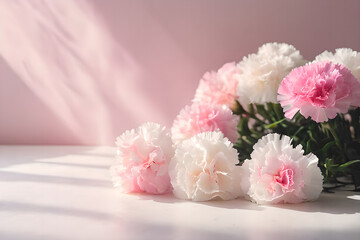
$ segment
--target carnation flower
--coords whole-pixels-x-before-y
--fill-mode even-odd
[[[144,192],[154,194],[160,194],[165,193],[171,190],[170,179],[168,173],[168,165],[174,154],[170,137],[166,132],[165,127],[155,123],[145,123],[135,130],[127,131],[117,138],[116,142],[117,148],[117,163],[111,167],[111,173],[113,182],[115,187],[119,187],[121,192]]]
[[[233,199],[241,195],[240,181],[239,174],[240,167],[236,166],[238,162],[238,156],[237,151],[233,148],[232,143],[219,132],[205,132],[194,136],[178,145],[175,151],[175,155],[170,164],[169,168],[169,172],[174,195],[178,198],[183,199],[187,199],[195,201],[204,201],[216,198],[227,200]]]
[[[278,91],[279,94],[278,99],[284,109],[285,116],[290,119],[299,111],[306,118],[310,116],[315,122],[323,122],[336,117],[337,113],[346,113],[350,106],[360,106],[360,84],[348,69],[344,66],[340,64],[335,64],[327,61],[317,62],[301,67],[294,69],[289,75],[284,78]]]
[[[341,64],[348,68],[357,79],[359,82],[360,80],[360,53],[352,50],[353,49],[347,48],[339,48],[335,50],[335,53],[325,51],[317,56],[315,60],[316,61],[323,61],[327,60],[332,62],[335,63]]]
[[[238,90],[239,102],[241,103],[245,102],[246,103],[250,102],[263,104],[267,102],[277,102],[277,91],[281,81],[293,68],[303,65],[306,62],[297,50],[291,45],[283,43],[267,43],[260,47],[257,54],[251,54],[244,58],[238,65],[238,67],[242,73],[239,76]]]
[[[318,159],[315,155],[311,154],[305,155],[300,144],[294,149],[291,144],[291,140],[287,135],[280,138],[280,134],[268,134],[258,141],[254,146],[254,150],[251,155],[251,160],[246,160],[241,167],[242,181],[242,189],[252,201],[261,204],[292,203],[299,203],[305,201],[312,201],[318,198],[322,190],[323,177],[319,168],[317,165]]]
[[[234,62],[226,64],[216,72],[214,71],[205,73],[203,77],[200,81],[194,97],[194,102],[200,102],[212,104],[225,105],[233,109],[236,107],[237,93],[237,88],[238,82],[237,78],[240,72],[236,66]]]
[[[194,103],[190,106],[187,106],[183,109],[181,111],[174,121],[173,126],[171,130],[172,134],[172,141],[176,144],[197,134],[203,132],[219,130],[232,142],[236,142],[238,138],[237,125],[239,121],[239,117],[233,114],[231,110],[224,105],[223,106],[217,105],[212,105],[204,103]]]

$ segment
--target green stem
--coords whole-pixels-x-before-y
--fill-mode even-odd
[[[265,129],[274,128],[279,124],[286,120],[286,118],[284,118],[280,120],[264,126]]]
[[[256,120],[265,125],[267,123],[257,117],[255,114],[252,114],[247,112],[242,114],[244,114],[244,115],[250,118],[252,118]]]
[[[281,104],[273,103],[273,108],[274,106],[275,112],[276,114],[278,119],[280,119],[284,118],[283,110],[282,109],[280,105]]]
[[[341,141],[338,135],[330,122],[330,121],[326,123],[321,123],[322,126],[329,131],[333,138],[334,138],[336,146],[338,147],[341,152],[343,158],[342,160],[346,162],[347,161],[347,157],[345,151],[345,150]]]

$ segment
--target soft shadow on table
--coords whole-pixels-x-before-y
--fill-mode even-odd
[[[340,193],[322,193],[320,197],[317,201],[312,202],[308,202],[296,204],[284,204],[270,205],[266,207],[271,207],[291,210],[295,211],[308,212],[320,212],[334,214],[354,214],[360,212],[360,200],[352,199],[347,197],[360,194],[352,191],[344,191]],[[206,205],[212,207],[228,209],[236,209],[257,210],[259,211],[264,210],[264,206],[256,204],[246,200],[241,198],[227,201],[218,200],[214,200],[202,202],[192,202],[193,204],[197,204]],[[171,193],[163,195],[131,194],[142,200],[147,200],[164,203],[183,203],[188,201],[175,198]]]
[[[46,160],[39,160],[35,162],[42,163],[44,163],[48,165],[55,165],[53,166],[59,165],[73,167],[89,168],[102,169],[108,169],[111,167],[107,165],[98,165],[88,164],[80,163],[82,164],[76,163],[70,163],[60,162],[62,163],[57,162],[53,162]],[[88,153],[87,155],[89,155]]]
[[[95,219],[103,221],[110,220],[115,220],[116,216],[101,212],[97,211],[81,209],[56,206],[54,206],[43,204],[40,205],[31,203],[26,203],[10,201],[0,201],[0,210],[5,211],[19,212],[22,214],[26,212],[45,213],[50,213],[56,215],[61,215],[79,217],[86,218]]]
[[[112,184],[109,179],[109,181],[95,179],[87,178],[66,177],[60,176],[41,175],[37,174],[22,173],[10,172],[0,171],[0,181],[7,182],[5,181],[12,182],[34,182],[45,183],[66,184],[70,185],[89,186],[107,188],[112,188]]]
[[[20,164],[27,163],[40,159],[47,159],[59,157],[68,155],[72,155],[89,154],[87,153],[83,153],[90,150],[94,147],[84,147],[64,146],[58,147],[60,146],[46,146],[46,148],[42,146],[18,146],[15,145],[11,146],[0,146],[0,169],[4,167]],[[98,153],[91,153],[91,155],[98,155]],[[110,157],[106,155],[105,157]]]
[[[76,176],[72,177],[59,176],[31,173],[31,164],[43,164],[47,166],[48,171],[52,172],[57,169],[57,166],[64,166],[88,169],[86,168],[93,168],[107,171],[110,165],[108,161],[104,161],[104,163],[95,163],[86,161],[78,163],[69,161],[58,161],[56,158],[66,156],[80,156],[99,157],[105,160],[114,158],[109,154],[101,154],[92,152],[93,147],[55,146],[46,146],[46,149],[42,146],[0,146],[0,181],[7,182],[36,182],[49,183],[64,184],[86,186],[102,187],[111,188],[113,184],[109,181],[89,178],[80,178]],[[27,173],[23,172],[9,171],[4,168],[21,164],[25,164],[29,165],[28,171]]]
[[[56,240],[62,240],[62,238],[53,236],[47,238],[45,237],[44,239],[44,234],[42,233],[36,233],[38,234],[30,233],[32,234],[27,233],[15,232],[6,231],[2,231],[0,234],[0,239],[11,240],[24,240],[22,239],[31,240],[49,239]]]
[[[103,239],[113,240],[118,239],[148,239],[152,237],[156,239],[175,239],[179,240],[184,239],[201,239],[212,240],[225,239],[230,240],[234,239],[241,240],[256,239],[279,240],[285,240],[324,239],[331,240],[344,239],[348,240],[357,239],[359,233],[357,229],[338,231],[329,229],[323,230],[312,229],[311,231],[297,230],[286,231],[286,230],[278,231],[275,229],[272,231],[266,231],[260,230],[258,231],[240,230],[236,232],[217,231],[210,228],[206,229],[199,229],[194,226],[185,226],[170,224],[162,224],[151,222],[147,222],[127,219],[118,223],[118,227],[111,232],[111,235],[106,235]],[[50,236],[43,232],[24,233],[4,230],[6,231],[0,232],[0,239],[13,240],[28,240],[51,239],[57,240],[63,238],[58,238],[53,234]],[[79,229],[79,231],[93,231],[86,229]],[[66,227],[68,223],[63,223]],[[68,238],[72,240],[76,238]]]
[[[277,229],[277,228],[270,230],[264,230],[260,225],[257,230],[248,231],[248,230],[242,231],[244,232],[239,231],[237,239],[266,240],[323,240],[337,240],[341,239],[348,240],[358,240],[359,233],[358,229],[347,229],[342,230],[326,228],[324,229]]]
[[[223,231],[221,232],[210,229],[200,229],[195,226],[187,226],[177,225],[171,222],[167,223],[162,223],[150,222],[134,219],[123,219],[120,221],[114,222],[118,227],[114,226],[111,232],[106,232],[103,238],[89,237],[89,233],[99,234],[96,231],[101,228],[101,223],[100,221],[98,229],[87,229],[86,226],[83,228],[79,228],[78,232],[72,236],[71,234],[67,235],[68,239],[105,239],[109,240],[132,239],[179,239],[177,240],[186,239],[204,239],[208,240],[229,239],[246,239],[241,237],[242,233],[228,233]],[[57,238],[54,234],[49,235],[50,230],[39,232],[33,231],[29,233],[23,233],[20,231],[17,232],[5,230],[5,231],[0,232],[0,239],[9,240],[29,240],[52,239],[58,240],[59,239],[66,239],[61,237]],[[71,223],[65,222],[60,227],[64,229]],[[87,236],[87,238],[77,238],[73,236],[80,236],[82,235]],[[86,231],[88,233],[81,233]],[[54,230],[55,234],[56,230]]]
[[[178,203],[185,202],[184,200],[178,199],[174,197],[172,193],[170,193],[159,195],[154,195],[143,193],[130,193],[129,195],[135,196],[136,197],[140,200],[147,200],[162,203],[170,203],[170,204],[174,203]]]
[[[297,204],[285,204],[273,205],[273,207],[292,210],[304,212],[318,212],[334,214],[354,214],[360,212],[360,200],[352,199],[348,196],[359,195],[359,192],[349,191],[339,191],[334,193],[322,193],[319,198],[319,199],[313,202],[308,202]]]
[[[148,200],[163,203],[189,203],[209,206],[212,207],[228,209],[237,209],[258,210],[263,210],[263,208],[262,207],[258,205],[242,199],[236,199],[224,201],[225,200],[217,200],[219,199],[214,200],[199,202],[192,201],[188,200],[182,200],[175,197],[172,193],[167,193],[169,194],[159,195],[135,194],[131,194],[142,200]]]
[[[237,199],[225,201],[219,200],[215,200],[204,202],[197,202],[197,203],[213,207],[219,208],[234,209],[239,209],[254,210],[261,211],[265,209],[259,205],[253,203],[249,201],[239,198]]]

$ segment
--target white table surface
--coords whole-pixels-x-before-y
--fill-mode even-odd
[[[46,146],[0,146],[0,240],[21,239],[174,239],[341,239],[360,239],[360,194],[349,191],[339,191],[334,194],[322,193],[319,201],[294,205],[261,206],[241,199],[229,201],[213,201],[200,203],[178,200],[170,194],[161,196],[135,194],[131,195],[122,194],[112,187],[108,169],[113,162],[115,149],[110,147],[68,147]]]

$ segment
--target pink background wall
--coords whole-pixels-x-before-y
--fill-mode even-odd
[[[309,60],[326,49],[331,50],[340,47],[349,47],[360,52],[360,1],[341,0],[316,1],[312,0],[292,1],[253,1],[227,1],[199,0],[177,1],[162,0],[154,1],[143,0],[109,1],[28,1],[0,0],[0,144],[58,144],[113,145],[115,137],[127,129],[133,128],[146,121],[155,121],[170,127],[173,119],[183,106],[190,103],[200,78],[204,72],[221,67],[224,62],[241,60],[243,56],[256,51],[261,44],[274,41],[291,43]]]

